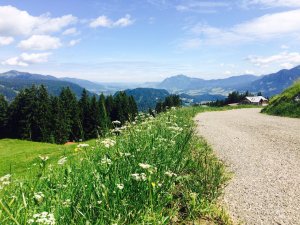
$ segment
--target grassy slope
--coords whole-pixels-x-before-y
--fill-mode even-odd
[[[13,174],[17,176],[21,176],[26,175],[28,168],[33,164],[39,162],[39,155],[45,156],[46,155],[50,157],[50,162],[57,160],[63,156],[66,156],[74,153],[74,149],[76,145],[72,145],[66,146],[46,143],[34,142],[21,140],[11,139],[0,139],[0,177],[6,174]],[[88,142],[92,144],[96,141],[92,140]]]
[[[295,101],[295,97],[300,95],[300,81],[298,81],[291,86],[280,94],[272,98],[269,105],[261,111],[271,115],[285,116],[290,117],[300,118],[300,101]]]
[[[5,149],[4,155],[6,159],[1,161],[8,167],[11,156],[20,163],[15,167],[15,171],[25,175],[25,179],[20,180],[16,179],[2,190],[2,199],[0,189],[0,224],[11,224],[14,219],[23,225],[35,213],[46,211],[53,214],[57,224],[87,224],[88,220],[92,224],[155,224],[178,223],[185,221],[195,221],[198,217],[207,218],[219,224],[227,224],[229,220],[223,212],[216,208],[216,199],[221,193],[222,187],[228,178],[225,173],[223,165],[215,158],[210,147],[193,133],[193,123],[192,118],[199,112],[214,110],[223,110],[229,108],[212,108],[190,107],[162,114],[154,120],[148,120],[130,128],[122,135],[114,138],[117,144],[109,148],[105,148],[101,142],[90,141],[91,146],[74,154],[74,148],[41,143],[36,143],[12,140],[4,140],[0,142]],[[49,162],[48,160],[45,167],[40,168],[41,162],[36,158],[40,154],[50,154],[50,161],[54,166],[48,168]],[[58,166],[56,160],[65,154],[71,155],[64,166]],[[146,181],[135,181],[131,175],[136,173],[146,173]],[[151,174],[151,170],[141,168],[138,163],[146,163],[158,169]],[[39,204],[34,198],[36,192],[42,192],[45,196]],[[178,175],[170,177],[164,174],[168,171],[174,172]],[[118,183],[124,185],[124,189],[121,190],[117,188]],[[36,166],[29,165],[35,162],[39,162]],[[23,168],[31,167],[29,172]],[[107,163],[107,159],[111,160],[111,164]],[[130,153],[128,157],[123,153]],[[16,151],[13,155],[10,151]],[[31,151],[35,152],[32,156]]]

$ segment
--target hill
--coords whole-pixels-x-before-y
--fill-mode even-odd
[[[0,94],[3,94],[8,100],[12,100],[17,94],[21,90],[25,88],[31,87],[33,85],[41,85],[43,84],[51,95],[58,95],[63,87],[69,87],[75,94],[79,98],[84,88],[77,84],[67,81],[61,80],[53,76],[36,74],[33,74],[25,72],[21,72],[12,70],[4,73],[0,74]]]
[[[292,85],[296,80],[300,78],[300,66],[296,67],[288,70],[286,69],[278,71],[278,72],[263,76],[261,79],[252,82],[249,86],[249,91],[261,92],[266,96],[272,96],[280,93],[285,89]]]
[[[191,94],[193,92],[200,94],[222,94],[219,92],[228,92],[232,90],[246,86],[253,81],[259,79],[259,77],[252,75],[247,75],[235,76],[223,79],[218,79],[206,80],[198,78],[193,78],[183,75],[178,75],[166,79],[156,86],[165,89],[171,92],[178,92]]]
[[[292,86],[287,89],[282,93],[273,97],[270,102],[270,103],[267,107],[262,110],[262,112],[273,115],[284,116],[300,118],[300,81],[296,81]]]
[[[75,78],[64,77],[59,79],[62,80],[70,82],[78,85],[90,91],[91,92],[99,94],[101,93],[105,93],[107,91],[105,86],[99,83],[90,81],[88,80],[81,79]]]
[[[157,102],[159,101],[163,101],[169,94],[169,92],[163,89],[145,88],[138,88],[134,89],[129,89],[125,90],[125,93],[130,96],[133,96],[138,106],[139,111],[146,111],[150,108],[155,108]]]

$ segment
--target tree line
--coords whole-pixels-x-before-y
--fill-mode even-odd
[[[241,93],[237,91],[232,91],[234,92],[229,93],[227,98],[226,98],[223,100],[219,100],[212,102],[207,103],[207,105],[211,106],[220,107],[225,106],[229,104],[236,103],[238,103],[242,101],[248,96],[254,96],[254,94],[253,94],[248,91]],[[257,96],[262,96],[262,93],[258,91]]]
[[[174,107],[178,107],[182,105],[182,102],[179,95],[168,95],[163,102],[161,101],[157,102],[155,109],[156,112],[159,113],[164,112],[169,108]]]
[[[94,95],[91,97],[85,89],[82,91],[81,98],[78,100],[73,92],[68,88],[63,88],[58,96],[49,95],[48,90],[42,85],[38,86],[33,86],[20,91],[12,102],[8,103],[4,97],[0,94],[0,138],[15,138],[43,142],[57,143],[62,144],[68,141],[73,141],[86,140],[103,136],[112,128],[112,121],[118,120],[123,124],[127,121],[133,121],[138,113],[137,104],[132,96],[127,96],[125,92],[119,92],[114,96],[109,96],[105,97],[102,93],[99,97]]]

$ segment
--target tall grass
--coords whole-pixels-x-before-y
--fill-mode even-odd
[[[197,220],[201,216],[220,223],[226,223],[226,217],[216,209],[215,202],[226,179],[223,166],[214,156],[210,148],[203,140],[196,137],[192,118],[197,112],[205,110],[201,108],[186,108],[177,110],[171,110],[155,118],[145,115],[141,115],[135,124],[127,124],[119,136],[113,136],[97,140],[94,146],[80,145],[74,149],[74,156],[60,159],[55,165],[48,164],[47,158],[41,157],[40,164],[32,166],[31,175],[23,179],[16,179],[8,176],[0,179],[0,224],[74,224],[78,225],[95,224],[171,224]]]

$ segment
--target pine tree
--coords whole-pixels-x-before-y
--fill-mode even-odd
[[[31,139],[35,141],[48,142],[50,139],[50,120],[51,116],[50,107],[50,99],[47,91],[45,87],[46,86],[41,85],[37,90],[36,88],[36,92],[33,104],[33,108],[31,108],[33,114],[32,121],[32,137]]]
[[[103,136],[107,131],[109,127],[110,122],[109,117],[107,113],[107,110],[105,104],[105,96],[102,94],[101,93],[98,103],[99,107],[100,121],[100,135],[102,135]]]
[[[135,118],[138,114],[138,108],[133,96],[129,96],[129,104],[130,116],[130,120],[133,121],[134,121]]]
[[[52,97],[51,102],[51,117],[52,133],[51,131],[52,142],[59,143],[57,144],[62,144],[66,143],[69,137],[70,127],[66,122],[65,120],[66,116],[66,112],[64,108],[64,106],[58,97]]]
[[[81,125],[79,106],[75,95],[70,89],[68,86],[67,88],[63,88],[59,96],[60,103],[64,109],[65,113],[65,119],[66,125],[68,128],[68,132],[69,136],[67,140],[74,141],[84,138],[82,136],[83,131],[82,130],[82,123]]]
[[[90,109],[90,114],[89,112],[90,121],[89,119],[90,125],[90,129],[88,137],[89,139],[93,138],[97,138],[99,137],[100,123],[101,118],[100,117],[100,112],[99,105],[97,101],[96,96],[94,95],[91,100]]]
[[[8,117],[8,103],[2,94],[1,96],[0,94],[0,138],[3,138],[8,137],[7,129]]]
[[[79,102],[80,110],[80,115],[83,131],[83,139],[85,140],[89,138],[90,135],[91,137],[91,126],[90,109],[90,98],[88,95],[87,91],[84,89],[82,93],[81,98]]]

